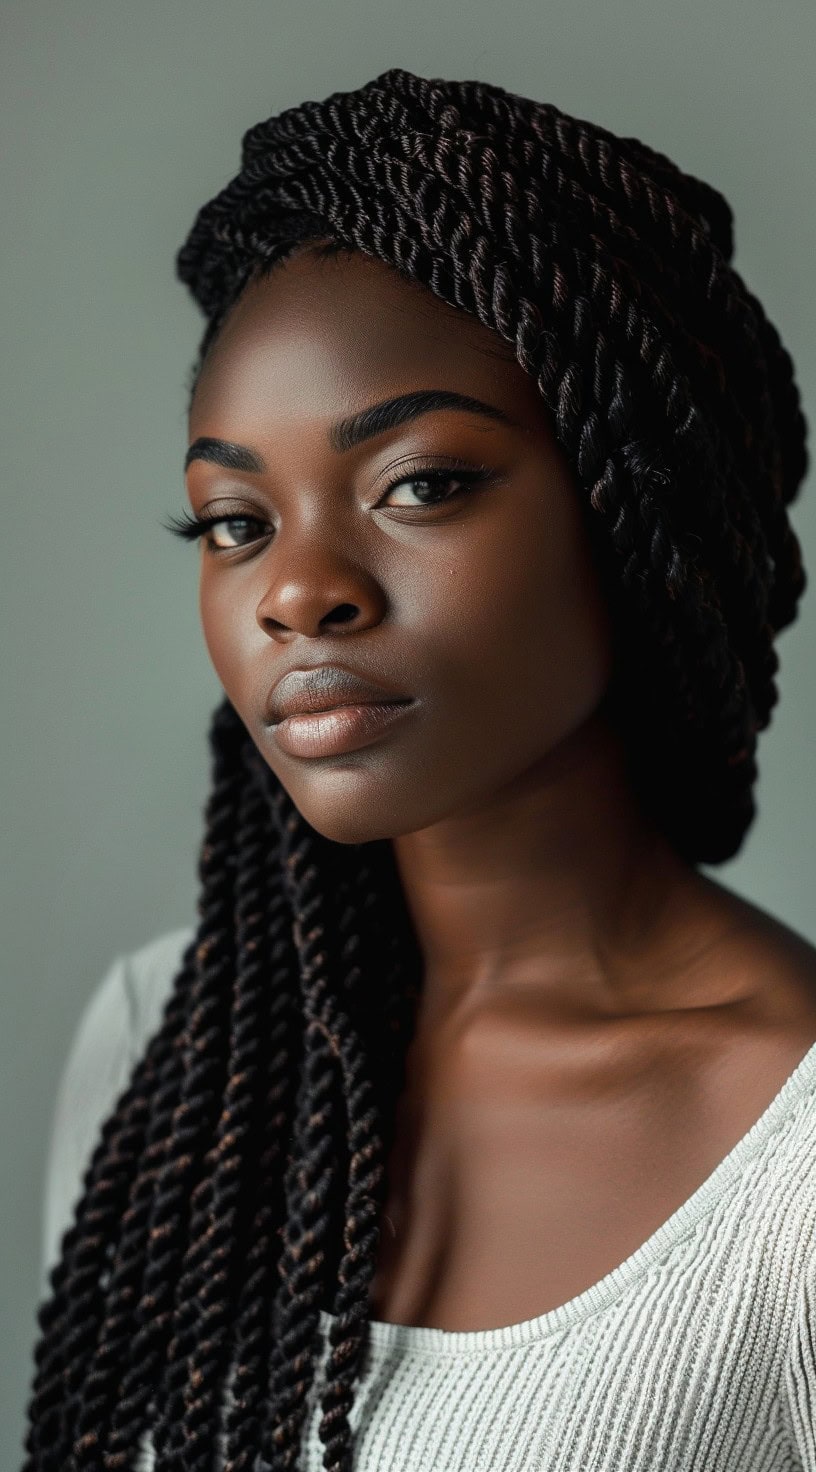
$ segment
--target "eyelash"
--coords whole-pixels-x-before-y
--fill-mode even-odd
[[[474,485],[485,482],[491,478],[491,472],[484,465],[477,469],[469,467],[455,468],[418,465],[407,475],[403,474],[390,482],[383,493],[383,500],[398,486],[403,484],[424,481],[438,487],[454,481],[462,482],[463,488],[449,496],[442,496],[422,503],[427,507],[443,505],[469,492]],[[210,539],[211,530],[216,526],[236,522],[254,524],[260,526],[264,524],[260,518],[238,514],[228,515],[212,513],[192,516],[186,511],[180,516],[173,516],[165,525],[167,530],[188,541],[204,540],[207,551],[216,555],[252,545],[251,541],[231,547],[217,547]],[[410,510],[419,508],[401,507],[395,509]]]

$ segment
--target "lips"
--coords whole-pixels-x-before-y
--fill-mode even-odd
[[[412,697],[391,687],[375,683],[340,665],[322,665],[311,668],[291,670],[281,677],[272,689],[266,702],[265,719],[269,725],[277,724],[288,716],[326,711],[344,706],[410,702]]]

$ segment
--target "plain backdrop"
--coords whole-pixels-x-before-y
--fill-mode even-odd
[[[648,142],[721,189],[736,212],[736,268],[759,297],[793,356],[808,418],[814,408],[814,199],[816,6],[805,0],[527,0],[342,0],[51,0],[5,0],[0,9],[2,304],[2,643],[3,755],[2,1008],[0,1042],[2,1179],[0,1469],[17,1470],[35,1327],[45,1151],[58,1074],[82,1006],[113,956],[195,917],[195,869],[209,777],[207,721],[221,694],[197,621],[197,553],[160,527],[161,517],[182,509],[186,379],[202,324],[172,264],[197,209],[236,172],[243,130],[284,107],[361,84],[395,64],[422,74],[488,80]],[[816,942],[814,742],[816,593],[807,591],[797,624],[779,638],[781,702],[760,742],[759,816],[738,859],[711,872]],[[806,484],[792,514],[816,585],[816,509]]]

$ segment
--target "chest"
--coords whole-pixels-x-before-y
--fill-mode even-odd
[[[453,1069],[430,1086],[422,1108],[407,1102],[399,1117],[389,1159],[389,1187],[382,1217],[377,1267],[371,1298],[373,1319],[458,1330],[492,1328],[536,1317],[571,1300],[625,1261],[697,1190],[764,1111],[813,1041],[813,1030],[798,1030],[730,1039],[676,1039],[667,1048],[651,1046],[634,1055],[561,1064],[539,1070],[534,1088],[521,1066],[503,1078],[487,1069]]]

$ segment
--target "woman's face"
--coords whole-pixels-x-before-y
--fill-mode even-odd
[[[550,754],[596,712],[612,670],[611,632],[570,473],[537,389],[499,335],[383,264],[361,254],[320,260],[306,249],[248,288],[228,317],[204,365],[191,405],[190,443],[205,439],[186,471],[192,512],[223,517],[201,543],[200,610],[206,644],[218,678],[258,749],[308,823],[328,838],[350,844],[409,833],[475,809]],[[290,670],[336,663],[413,701],[357,748],[315,756],[289,753],[270,722],[268,704],[274,683]],[[330,434],[333,426],[386,400],[440,390],[482,402],[485,413],[448,406],[369,424],[366,436]]]

